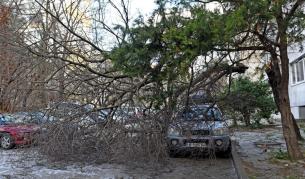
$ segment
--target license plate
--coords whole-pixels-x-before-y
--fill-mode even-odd
[[[206,143],[186,143],[187,147],[196,147],[203,148],[207,147]]]

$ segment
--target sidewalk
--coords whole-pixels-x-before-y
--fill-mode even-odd
[[[248,131],[242,130],[235,131],[232,139],[236,141],[237,145],[237,152],[241,158],[244,168],[250,179],[252,178],[267,179],[272,178],[276,179],[287,178],[291,179],[298,178],[305,178],[305,161],[292,162],[286,159],[285,156],[287,150],[286,148],[284,139],[282,134],[282,130],[280,126],[268,127],[270,128],[259,129]],[[301,146],[304,152],[305,146],[304,141]]]

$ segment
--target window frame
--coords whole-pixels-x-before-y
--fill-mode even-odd
[[[291,70],[290,69],[291,73],[291,83],[292,85],[296,85],[302,83],[304,83],[305,81],[305,58],[302,58],[302,59],[295,61],[290,64]],[[298,71],[301,69],[303,70],[303,73],[301,73]],[[302,64],[302,66],[300,67],[299,68],[299,64]],[[298,75],[302,74],[300,75],[302,75],[302,77]]]

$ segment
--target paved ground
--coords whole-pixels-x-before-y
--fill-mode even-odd
[[[230,179],[237,178],[235,172],[231,159],[221,159],[197,158],[179,158],[169,159],[168,164],[158,168],[150,168],[149,166],[143,167],[127,167],[122,165],[108,164],[95,166],[89,165],[72,165],[66,166],[54,164],[41,159],[37,155],[35,149],[15,149],[7,151],[0,149],[0,179],[5,178],[23,178],[28,179],[32,178],[57,179],[66,179],[70,178],[77,179],[85,178],[94,179],[126,179],[138,179],[136,178],[145,179],[155,178],[168,179],[198,179],[202,178],[209,179],[207,178],[216,179],[223,178]]]
[[[244,167],[249,177],[259,179],[285,179],[290,178],[301,179],[305,179],[305,170],[304,172],[305,165],[304,161],[292,162],[288,160],[278,160],[273,157],[274,153],[280,151],[278,150],[286,151],[285,141],[282,134],[282,130],[280,126],[262,129],[243,131],[239,131],[235,132],[232,138],[236,140],[239,145],[237,146],[237,150],[243,162]],[[265,143],[263,142],[278,144],[280,145],[260,146],[255,145],[255,143]],[[304,146],[304,142],[303,144],[300,146]]]

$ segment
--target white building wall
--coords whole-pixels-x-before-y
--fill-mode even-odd
[[[292,107],[304,106],[305,108],[305,82],[302,82],[304,83],[294,85],[290,85],[289,91],[291,104]]]
[[[298,82],[293,83],[293,76],[292,72],[293,64],[299,60],[303,60],[304,65],[303,63],[304,70],[303,68],[304,78],[305,76],[305,57],[301,57],[305,55],[305,50],[300,50],[298,45],[294,47],[291,47],[289,51],[290,69],[290,76],[289,89],[289,93],[291,108],[293,114],[296,119],[305,119],[305,80]]]

